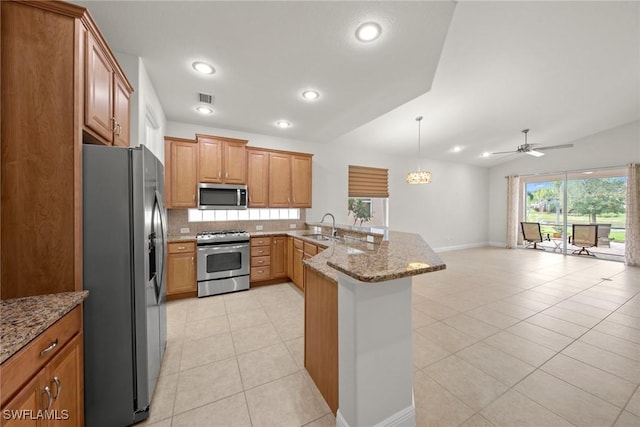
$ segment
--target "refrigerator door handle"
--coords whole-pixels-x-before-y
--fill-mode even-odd
[[[167,238],[166,219],[164,215],[163,208],[164,206],[161,194],[156,189],[155,194],[155,200],[157,207],[160,219],[161,234],[161,240],[162,254],[160,268],[159,267],[160,273],[159,287],[162,288],[162,283],[164,279],[165,273],[166,251],[166,240]],[[158,298],[160,298],[160,288],[157,293],[158,293]]]

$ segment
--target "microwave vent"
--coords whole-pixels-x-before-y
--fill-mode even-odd
[[[203,93],[199,93],[199,102],[208,104],[212,104],[213,102],[213,96],[210,94]]]

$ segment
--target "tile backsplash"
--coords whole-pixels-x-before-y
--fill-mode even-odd
[[[306,209],[300,209],[300,219],[296,220],[254,220],[232,221],[192,222],[188,221],[188,209],[167,209],[168,221],[168,236],[173,237],[188,235],[194,235],[200,232],[214,230],[241,229],[249,232],[262,231],[280,231],[291,230],[290,225],[295,224],[298,230],[305,228],[306,214]],[[189,228],[189,233],[183,233],[179,231],[184,228]],[[256,226],[263,226],[262,230],[257,230]]]

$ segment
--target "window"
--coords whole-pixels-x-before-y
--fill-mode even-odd
[[[375,226],[388,227],[388,169],[349,165],[349,188],[348,211],[349,219],[353,221],[353,226]]]
[[[210,210],[188,209],[188,222],[195,222],[228,221],[259,220],[275,220],[292,219],[296,220],[300,219],[300,209],[257,209],[235,210]]]

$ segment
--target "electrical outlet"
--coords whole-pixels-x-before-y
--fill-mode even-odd
[[[369,242],[373,243],[375,240],[373,236],[367,235],[367,242]]]
[[[188,228],[180,228],[180,233],[185,234],[189,233],[190,231],[190,229]]]
[[[291,229],[295,229],[297,228],[296,224],[290,224],[289,227]]]
[[[256,230],[258,231],[262,231],[263,229],[263,225],[256,225]]]

